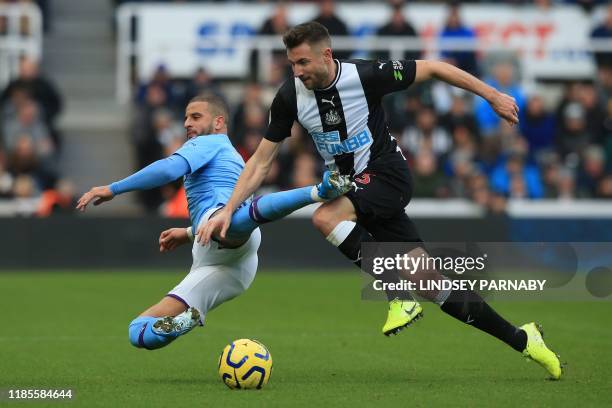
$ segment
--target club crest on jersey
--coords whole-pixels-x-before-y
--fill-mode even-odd
[[[370,134],[366,129],[361,132],[342,141],[338,131],[324,132],[314,132],[310,134],[319,152],[323,157],[330,156],[334,156],[354,152],[365,146],[372,144],[372,139]]]
[[[336,111],[332,109],[325,114],[325,123],[328,125],[336,125],[342,122],[342,119],[340,115]]]

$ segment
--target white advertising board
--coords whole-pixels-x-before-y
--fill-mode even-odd
[[[140,6],[138,16],[138,41],[139,73],[141,78],[148,78],[158,65],[164,64],[173,75],[189,77],[199,67],[204,67],[217,77],[245,77],[249,69],[249,42],[244,40],[252,36],[272,13],[274,6],[268,4],[210,3],[172,5],[153,4]],[[582,49],[587,44],[592,22],[579,8],[571,6],[555,6],[547,12],[531,7],[484,5],[464,5],[461,10],[462,20],[477,34],[479,53],[488,45],[516,50],[521,54],[524,73],[530,76],[547,77],[582,77],[592,75],[595,70],[590,55]],[[389,18],[390,10],[384,3],[354,3],[337,5],[337,13],[348,25],[356,40],[366,38]],[[419,32],[427,51],[426,58],[437,58],[431,39],[436,39],[444,25],[447,9],[442,5],[415,4],[404,8],[406,16]],[[312,4],[292,4],[288,9],[290,23],[295,24],[307,21],[316,15],[317,7]]]

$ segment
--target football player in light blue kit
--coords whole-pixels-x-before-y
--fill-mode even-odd
[[[244,165],[244,161],[233,147],[227,135],[228,112],[222,99],[212,95],[194,97],[186,107],[185,124],[188,141],[171,156],[153,163],[127,178],[106,186],[94,187],[79,199],[77,209],[84,211],[90,202],[98,205],[128,191],[154,188],[184,177],[191,224],[189,228],[173,228],[162,232],[159,239],[160,251],[166,252],[195,239],[192,251],[193,263],[188,275],[158,303],[146,310],[129,324],[129,340],[137,348],[156,349],[166,345],[198,324],[202,325],[205,314],[220,304],[239,295],[249,287],[255,276],[258,261],[257,252],[261,238],[258,226],[263,223],[279,219],[306,205],[331,199],[345,193],[351,186],[349,180],[336,173],[326,172],[320,184],[267,195],[245,202],[233,215],[231,228],[223,239],[218,237],[206,245],[201,238],[206,221],[229,199]]]

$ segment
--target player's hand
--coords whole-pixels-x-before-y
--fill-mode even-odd
[[[199,226],[196,236],[196,241],[203,245],[203,246],[208,244],[213,236],[218,236],[222,239],[225,239],[227,231],[231,223],[232,211],[227,207],[225,207],[219,211],[203,226]]]
[[[172,228],[161,232],[159,239],[159,248],[160,252],[168,252],[183,244],[190,242],[187,232],[185,228]]]
[[[516,100],[512,96],[505,94],[501,92],[497,92],[494,97],[489,100],[489,103],[494,111],[502,118],[508,122],[512,126],[518,124],[519,120],[518,116],[519,110]]]
[[[114,195],[110,189],[110,186],[102,186],[94,187],[84,194],[81,197],[78,201],[76,208],[77,210],[84,211],[89,203],[94,200],[93,204],[96,206],[102,203],[113,199]]]

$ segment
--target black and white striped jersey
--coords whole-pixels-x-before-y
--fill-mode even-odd
[[[318,151],[329,168],[338,170],[343,174],[353,175],[362,172],[366,167],[384,154],[399,151],[396,141],[390,134],[384,116],[381,100],[384,95],[407,88],[414,82],[417,63],[413,60],[390,61],[350,60],[342,61],[336,60],[337,73],[334,81],[325,89],[308,90],[299,78],[288,79],[278,91],[271,106],[269,127],[264,138],[274,142],[279,142],[290,136],[293,122],[297,120],[311,136]]]

